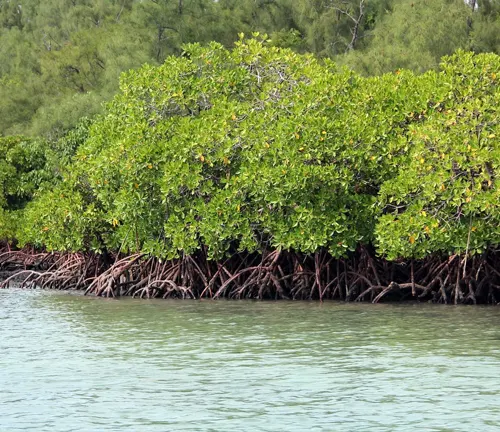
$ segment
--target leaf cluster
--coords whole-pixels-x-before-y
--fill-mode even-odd
[[[392,259],[462,251],[479,251],[498,242],[497,190],[499,118],[498,105],[499,56],[461,52],[443,60],[440,72],[431,71],[419,76],[407,70],[366,79],[327,60],[322,62],[310,55],[303,55],[266,43],[267,36],[255,35],[255,39],[241,39],[232,51],[215,42],[207,46],[192,44],[185,46],[182,56],[170,56],[162,66],[145,66],[121,76],[120,93],[108,104],[105,114],[87,129],[87,137],[62,175],[64,179],[27,206],[18,240],[56,250],[139,251],[168,259],[204,249],[213,259],[238,251],[262,251],[270,248],[293,250],[309,253],[325,247],[336,258],[354,250],[360,244],[375,244],[379,252]]]

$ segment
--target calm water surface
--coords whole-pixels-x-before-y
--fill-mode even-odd
[[[0,290],[0,431],[74,432],[89,431],[388,431],[500,431],[500,308],[429,306],[349,305],[334,303],[166,301],[107,300],[65,294],[35,291]]]

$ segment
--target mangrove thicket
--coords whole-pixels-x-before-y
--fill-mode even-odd
[[[500,299],[499,245],[500,89],[500,56],[460,51],[443,59],[438,69],[419,74],[404,69],[368,78],[329,60],[279,47],[256,33],[252,40],[241,37],[232,50],[219,43],[185,45],[181,55],[168,57],[161,66],[147,65],[121,75],[119,91],[99,117],[81,122],[74,130],[55,141],[17,137],[2,138],[0,160],[0,234],[7,247],[0,260],[5,267],[25,269],[19,276],[26,284],[82,290],[106,296],[272,298],[372,300],[408,298],[447,303],[497,303]]]

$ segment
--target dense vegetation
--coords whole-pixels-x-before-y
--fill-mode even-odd
[[[56,139],[76,125],[81,117],[101,113],[103,104],[116,93],[120,73],[143,64],[161,65],[170,54],[180,55],[184,43],[217,41],[230,48],[240,32],[250,33],[256,31],[269,34],[273,44],[335,60],[339,64],[345,64],[364,75],[373,75],[405,68],[420,72],[437,68],[441,57],[460,49],[500,54],[500,2],[496,0],[221,0],[0,0],[0,135],[28,135]]]
[[[9,240],[57,252],[97,253],[102,261],[92,264],[103,273],[85,287],[91,291],[112,296],[123,289],[142,295],[206,295],[304,297],[379,298],[386,293],[407,288],[414,294],[447,302],[452,295],[456,301],[496,301],[494,284],[484,294],[476,284],[487,279],[488,253],[500,243],[498,194],[499,144],[500,56],[460,52],[444,59],[439,70],[419,74],[403,70],[367,79],[330,61],[276,47],[258,38],[238,41],[232,51],[217,43],[186,45],[181,56],[170,56],[162,66],[146,66],[123,75],[119,92],[108,105],[104,114],[92,122],[84,121],[74,131],[54,143],[18,138],[5,138],[1,141],[8,150],[4,156],[3,236]],[[374,261],[372,251],[391,260],[410,259],[410,267]],[[72,256],[66,264],[73,268],[86,262]],[[117,263],[110,267],[106,257],[116,256]],[[53,158],[64,149],[65,157]]]
[[[25,283],[83,289],[102,295],[319,298],[368,299],[377,301],[386,296],[418,298],[443,302],[500,302],[499,242],[499,154],[500,4],[496,1],[437,0],[413,2],[405,0],[261,0],[98,1],[94,0],[0,1],[0,243],[0,267],[26,267]],[[240,31],[256,31],[247,40]]]

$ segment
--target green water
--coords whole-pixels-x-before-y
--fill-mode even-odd
[[[36,291],[0,290],[0,431],[74,432],[79,431],[414,431],[500,431],[500,308],[409,305],[404,306],[290,302],[244,302],[105,300],[65,294]]]

